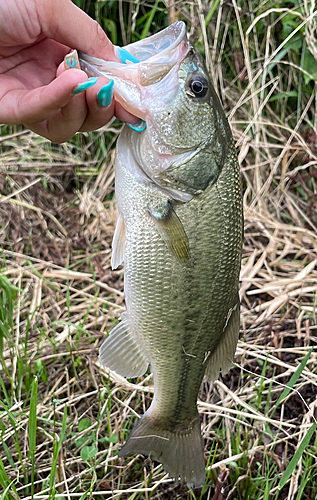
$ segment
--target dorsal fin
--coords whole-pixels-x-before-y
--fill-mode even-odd
[[[229,370],[232,364],[232,362],[236,349],[237,342],[239,337],[240,317],[240,306],[239,299],[237,296],[237,302],[235,306],[229,310],[226,325],[225,324],[223,335],[218,344],[207,360],[206,365],[206,376],[209,381],[215,380],[219,377],[219,373],[226,374]]]

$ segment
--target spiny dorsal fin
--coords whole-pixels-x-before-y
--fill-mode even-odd
[[[145,358],[140,346],[129,326],[127,313],[122,315],[122,321],[113,328],[109,336],[101,346],[99,354],[99,360],[101,364],[114,371],[121,376],[128,378],[138,377],[142,375],[146,372],[148,366],[148,362]]]
[[[182,223],[168,200],[165,200],[159,207],[149,208],[149,213],[154,223],[167,247],[180,262],[186,263],[189,259],[189,245],[187,236]]]
[[[239,337],[240,317],[240,304],[238,298],[236,305],[228,311],[228,316],[223,335],[216,348],[209,356],[206,363],[206,376],[209,381],[215,380],[219,377],[219,373],[226,374],[230,369],[235,352],[237,343]]]
[[[112,246],[112,252],[111,263],[112,269],[116,269],[122,264],[124,260],[125,246],[125,226],[123,218],[121,214],[119,213],[116,227],[113,239]]]

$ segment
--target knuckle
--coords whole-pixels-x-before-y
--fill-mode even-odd
[[[107,35],[106,34],[101,27],[97,21],[94,21],[94,26],[96,33],[96,37],[98,40],[99,41],[103,43],[107,43],[108,41]]]
[[[92,28],[92,38],[93,42],[90,47],[90,50],[86,53],[100,57],[102,53],[107,52],[112,49],[112,44],[104,31],[97,21],[93,21]]]

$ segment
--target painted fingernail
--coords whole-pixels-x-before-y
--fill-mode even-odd
[[[135,131],[140,132],[144,131],[146,128],[146,122],[140,119],[138,123],[134,125],[127,123],[128,127]]]
[[[80,84],[73,90],[73,94],[77,95],[78,94],[90,88],[94,85],[95,85],[98,80],[98,78],[96,77],[91,77],[85,82]]]
[[[65,56],[64,61],[64,68],[67,69],[73,68],[80,69],[82,69],[80,67],[77,50],[72,50],[70,53]]]
[[[97,95],[98,100],[99,104],[103,107],[106,107],[110,105],[112,101],[113,97],[114,81],[111,79],[108,84],[104,85],[99,91]]]
[[[134,63],[138,63],[141,61],[131,54],[126,50],[120,47],[116,47],[116,48],[118,52],[119,58],[121,62],[122,63],[126,64],[128,60],[129,61]]]

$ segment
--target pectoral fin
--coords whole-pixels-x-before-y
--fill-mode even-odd
[[[240,317],[240,304],[238,299],[235,307],[229,310],[226,324],[224,328],[224,333],[215,350],[211,353],[206,362],[206,376],[208,380],[215,380],[218,378],[220,370],[225,375],[230,369],[235,352],[237,343],[239,337]]]
[[[148,362],[145,358],[140,346],[138,342],[130,328],[127,315],[123,313],[122,320],[111,332],[109,336],[102,345],[100,349],[99,358],[101,364],[114,371],[123,377],[130,378],[141,376],[146,372],[148,366]]]
[[[149,214],[167,247],[180,262],[186,263],[189,259],[189,245],[187,236],[182,223],[173,208],[169,201],[161,203],[161,206],[154,208],[149,208]]]
[[[112,252],[111,263],[112,269],[115,269],[124,262],[125,244],[125,226],[123,218],[121,214],[119,213],[116,227],[113,239],[112,246]]]

